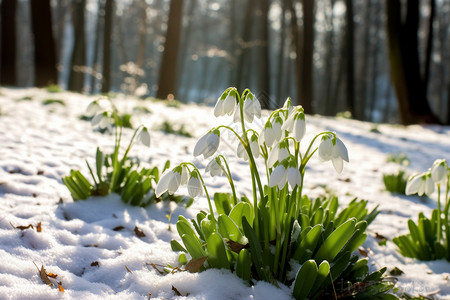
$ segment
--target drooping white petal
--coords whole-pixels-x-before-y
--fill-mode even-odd
[[[189,172],[188,168],[184,165],[182,165],[181,168],[182,171],[181,172],[180,184],[183,185],[184,185],[188,182],[189,176]]]
[[[253,122],[254,117],[253,106],[253,102],[251,99],[247,98],[244,102],[244,108],[243,106],[244,114],[244,120],[250,123]]]
[[[318,151],[319,160],[323,162],[332,159],[333,144],[330,138],[325,138],[327,139],[322,140],[319,146]]]
[[[94,126],[98,125],[102,119],[103,117],[103,113],[98,113],[100,114],[96,114],[91,120],[91,125]]]
[[[196,177],[192,176],[189,180],[187,184],[188,192],[191,197],[194,198],[198,196],[202,195],[202,190],[203,192],[201,181]]]
[[[346,147],[342,141],[338,138],[336,138],[336,143],[335,147],[337,150],[338,155],[344,160],[347,162],[349,162],[348,151]]]
[[[194,150],[193,154],[195,157],[200,155],[203,154],[203,153],[207,147],[207,143],[208,137],[210,133],[208,131],[208,133],[202,136],[197,142],[194,148]]]
[[[164,172],[160,178],[155,190],[155,196],[159,198],[163,193],[167,191],[169,183],[173,174],[174,173],[170,170],[166,170],[166,172]]]
[[[298,142],[300,142],[304,136],[305,134],[306,128],[306,124],[305,119],[299,119],[295,120],[292,134],[293,134],[294,139]]]
[[[269,168],[271,168],[275,163],[278,160],[279,144],[278,144],[274,146],[272,150],[269,154],[267,163]]]
[[[272,125],[267,126],[269,127],[265,127],[264,132],[264,136],[266,143],[267,146],[271,148],[275,141],[274,129],[273,131]]]
[[[210,173],[212,177],[219,175],[217,176],[219,176],[223,175],[223,171],[222,167],[218,164],[216,158],[214,158],[208,163],[205,169],[205,172]]]
[[[220,142],[220,138],[217,134],[213,133],[212,133],[208,136],[206,144],[207,142],[207,144],[205,149],[203,153],[205,159],[213,155],[217,150],[219,146]]]
[[[262,130],[259,136],[258,143],[261,147],[263,147],[265,142],[266,142],[265,140],[265,136],[264,131],[265,133],[264,129],[263,132]],[[267,146],[267,143],[266,144]]]
[[[236,123],[237,123],[241,122],[240,111],[240,106],[238,105],[236,105],[233,117],[233,122]]]
[[[150,147],[150,135],[146,127],[144,127],[139,134],[139,139],[145,146]]]
[[[434,182],[431,177],[432,176],[428,175],[424,183],[425,187],[425,194],[429,196],[434,192]]]
[[[250,143],[250,149],[251,147],[252,154],[254,158],[258,158],[260,153],[260,147],[259,149],[258,139],[254,140],[252,137]]]
[[[225,114],[224,109],[224,101],[219,98],[216,103],[216,104],[214,108],[214,115],[217,117],[221,116]]]
[[[255,117],[259,119],[260,117],[261,119],[261,106],[259,100],[255,97],[254,96],[253,103],[253,112]]]
[[[92,101],[88,106],[86,110],[87,115],[89,116],[93,116],[102,111],[103,110],[101,106],[99,104],[97,100],[93,101]]]
[[[171,176],[169,181],[167,190],[170,195],[174,194],[178,189],[180,185],[181,181],[181,174],[177,172],[173,172],[173,175]]]
[[[275,121],[272,125],[272,133],[274,137],[274,141],[277,142],[281,140],[283,131],[282,128],[282,124],[277,121]]]
[[[278,154],[278,161],[282,161],[290,155],[288,149],[283,147],[284,148],[280,148]]]
[[[238,157],[243,159],[247,161],[249,158],[246,150],[245,149],[245,148],[241,142],[239,142],[237,148],[237,155]]]
[[[406,195],[410,195],[418,193],[422,180],[422,176],[420,175],[412,175],[408,180],[406,187],[405,193]]]
[[[333,157],[332,160],[333,165],[335,169],[338,172],[336,173],[341,173],[343,169],[343,159],[340,157]]]
[[[294,189],[296,185],[300,186],[301,184],[301,175],[299,169],[295,167],[289,167],[287,170],[288,182],[292,189]]]
[[[279,186],[282,185],[281,189],[286,183],[286,171],[285,167],[281,164],[279,164],[272,172],[270,175],[269,180],[269,187],[271,188],[277,185]],[[283,178],[284,180],[284,185],[283,182]]]
[[[447,170],[447,164],[445,160],[443,159],[437,159],[433,164],[431,170],[431,177],[433,181],[437,183],[440,182],[445,179],[448,171]]]
[[[235,108],[236,102],[234,95],[233,96],[229,94],[223,101],[223,110],[224,114],[228,114],[229,115],[233,114]]]

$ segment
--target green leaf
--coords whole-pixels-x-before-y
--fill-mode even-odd
[[[312,253],[314,252],[321,235],[323,229],[321,225],[317,224],[311,229],[301,241],[294,253],[293,258],[299,262],[300,263],[302,263],[311,258]]]
[[[193,236],[196,236],[196,234],[190,223],[184,216],[180,215],[176,224],[179,235],[181,236],[185,234]]]
[[[340,226],[335,229],[325,241],[319,249],[317,253],[314,257],[316,261],[320,262],[324,260],[333,261],[336,256],[346,244],[352,235],[355,230],[356,219],[352,218],[347,221]]]
[[[307,299],[309,293],[313,287],[317,276],[319,271],[316,262],[313,260],[307,260],[302,266],[298,272],[296,276],[294,284],[293,295],[296,300],[300,300]]]
[[[206,240],[208,240],[208,239],[212,233],[216,232],[216,228],[215,223],[211,220],[207,218],[204,218],[201,222],[201,229],[203,233],[203,235]]]
[[[226,215],[220,215],[218,219],[218,229],[221,236],[242,244],[246,244],[246,241],[243,236],[243,235],[236,224],[231,218]]]
[[[330,270],[330,264],[327,262],[329,261],[323,261],[319,266],[316,279],[315,280],[314,285],[309,294],[311,295],[317,292],[319,292],[318,291],[322,284],[327,278],[329,276]]]
[[[231,200],[231,195],[227,193],[215,193],[214,196],[214,200],[216,209],[219,215],[223,214],[228,215],[229,215],[231,208],[231,204],[232,198]]]
[[[216,233],[212,233],[209,237],[207,241],[208,262],[211,267],[219,269],[230,269],[230,266],[227,255],[225,245],[220,235]]]
[[[206,256],[206,252],[204,250],[200,241],[197,236],[193,235],[183,234],[181,238],[186,248],[187,252],[191,255],[193,259],[198,259]]]
[[[242,228],[242,217],[246,217],[249,223],[253,223],[253,210],[250,204],[245,202],[240,202],[235,206],[233,207],[229,215],[229,216],[236,224],[241,230]]]
[[[187,251],[179,242],[175,240],[171,240],[170,245],[171,245],[171,249],[175,252],[180,251],[186,252],[187,254]]]
[[[252,261],[256,269],[258,276],[263,280],[269,281],[263,268],[262,249],[258,239],[255,233],[255,232],[248,222],[246,218],[243,218],[242,221],[243,228],[245,235],[248,239],[250,248]]]
[[[236,274],[241,278],[246,281],[250,281],[251,279],[251,257],[249,251],[246,249],[242,249],[239,253],[236,262]]]
[[[102,171],[102,168],[104,164],[104,155],[102,151],[101,151],[99,147],[97,147],[96,152],[96,169],[99,183],[103,181]]]

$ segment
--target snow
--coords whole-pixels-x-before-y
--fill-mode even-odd
[[[176,267],[178,256],[170,249],[170,240],[179,238],[174,226],[179,214],[192,218],[200,209],[208,210],[206,198],[198,198],[190,208],[172,203],[159,203],[146,208],[132,207],[123,203],[117,195],[112,194],[106,197],[94,197],[87,200],[74,202],[61,180],[72,169],[79,169],[87,175],[86,159],[93,163],[97,145],[109,152],[113,146],[113,137],[93,131],[90,123],[79,119],[88,105],[95,97],[66,92],[51,94],[39,89],[17,89],[1,88],[0,93],[0,229],[0,299],[97,299],[103,297],[110,299],[146,299],[151,292],[151,299],[290,299],[290,287],[277,288],[265,282],[258,282],[253,286],[248,286],[236,276],[225,270],[210,270],[200,273],[177,272],[161,275],[152,265],[161,270],[168,264]],[[440,299],[450,299],[450,263],[444,260],[425,262],[400,256],[391,240],[397,235],[407,233],[407,218],[415,219],[421,210],[428,216],[436,205],[436,196],[429,199],[391,194],[383,190],[382,174],[396,171],[398,166],[386,163],[387,154],[404,153],[412,160],[408,172],[425,171],[437,157],[450,160],[450,128],[439,126],[400,126],[381,124],[376,127],[381,133],[372,132],[373,124],[353,120],[307,115],[307,131],[302,147],[306,147],[314,135],[324,130],[335,131],[348,148],[350,163],[345,163],[343,174],[336,174],[331,162],[321,163],[316,156],[310,161],[306,175],[304,193],[314,197],[331,191],[338,195],[341,205],[356,197],[369,200],[370,209],[378,205],[381,212],[368,229],[368,237],[365,244],[373,270],[386,266],[388,270],[398,267],[404,274],[397,276],[399,290],[414,295],[432,295]],[[143,106],[151,110],[151,114],[133,113],[133,121],[137,125],[142,123],[150,128],[151,148],[136,144],[129,155],[139,158],[142,163],[162,167],[169,158],[173,165],[190,160],[202,170],[209,161],[193,158],[192,151],[197,139],[215,125],[222,124],[233,126],[231,117],[214,118],[211,107],[192,104],[169,107],[163,102],[144,101],[120,96],[113,100],[122,112],[132,112],[135,106]],[[247,164],[236,156],[236,138],[222,131],[219,152],[228,159],[238,193],[251,194],[251,183]],[[163,133],[157,127],[165,120],[184,126],[195,137],[189,138]],[[219,191],[230,191],[226,177],[205,177],[210,194]],[[35,266],[40,269],[42,264],[47,271],[58,275],[52,288],[43,283]],[[65,100],[65,106],[59,104],[43,105],[42,101],[49,98]],[[388,239],[386,246],[380,246],[375,238],[376,232]],[[123,141],[128,141],[132,134],[131,130],[125,129]],[[257,120],[253,128],[260,130],[263,121]],[[136,227],[144,233],[145,237],[138,237],[135,233]],[[13,227],[30,225],[34,228],[20,230]],[[65,290],[63,294],[56,288],[59,281]],[[176,288],[184,297],[177,297],[171,286]],[[35,230],[41,222],[42,232]],[[166,215],[170,215],[171,231]],[[180,189],[179,193],[186,193],[186,189]]]

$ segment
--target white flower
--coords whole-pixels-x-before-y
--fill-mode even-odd
[[[431,168],[431,176],[432,180],[436,183],[440,182],[445,179],[448,171],[448,167],[447,163],[445,159],[437,159],[433,164]]]
[[[268,157],[268,159],[267,163],[269,168],[270,168],[278,161],[280,162],[289,156],[288,144],[286,141],[282,141],[273,147],[273,148]]]
[[[281,189],[286,185],[288,177],[288,175],[286,167],[281,163],[277,165],[270,175],[269,180],[269,187],[271,188],[277,185],[279,189]]]
[[[285,102],[283,106],[284,109],[287,109],[289,115],[291,113],[294,108],[293,107],[290,97],[288,97]]]
[[[217,150],[220,143],[220,131],[217,129],[210,131],[200,138],[194,148],[194,152],[193,154],[195,157],[203,154],[203,155],[205,159],[209,157],[214,154]]]
[[[431,177],[431,173],[429,172],[424,172],[426,173],[416,174],[412,175],[408,180],[406,187],[405,194],[407,195],[416,194],[416,193],[420,196],[422,196],[425,192],[425,194],[430,195],[434,192],[434,183]]]
[[[318,149],[320,162],[331,160],[335,169],[339,173],[341,173],[343,169],[343,160],[349,162],[348,153],[347,149],[342,141],[338,138],[331,134],[327,134],[329,135],[324,135]]]
[[[163,193],[167,191],[170,194],[174,194],[178,189],[181,183],[181,175],[182,169],[179,165],[178,167],[176,167],[170,171],[166,171],[161,177],[156,187],[155,192],[156,197],[160,197]]]
[[[233,118],[233,122],[236,123],[237,123],[241,122],[240,113],[240,106],[238,105],[236,105],[234,112]]]
[[[258,140],[258,136],[255,134],[253,134],[250,138],[249,143],[250,141],[250,146],[252,154],[254,158],[258,158],[260,154],[260,150]]]
[[[193,172],[192,172],[188,182],[187,185],[189,195],[193,198],[197,197],[202,195],[203,187],[202,189],[202,184],[198,177],[198,173],[195,171]]]
[[[230,115],[233,114],[236,105],[235,94],[234,90],[232,90],[227,93],[226,92],[222,94],[222,95],[218,100],[215,106],[214,111],[214,115],[217,117],[222,116],[226,114]]]
[[[287,169],[287,175],[289,184],[293,190],[295,187],[296,186],[301,186],[301,175],[299,170],[297,166],[293,165]]]
[[[248,154],[245,148],[241,142],[238,142],[237,151],[237,156],[240,158],[244,159],[246,161],[249,159]]]
[[[145,127],[144,126],[140,132],[138,137],[141,142],[148,147],[150,147],[150,135],[147,128]]]
[[[286,130],[290,132],[293,136],[296,141],[299,142],[301,141],[305,134],[306,128],[305,116],[303,108],[300,105],[293,110],[293,112],[289,114],[289,116],[286,121],[282,126],[282,130]]]
[[[244,110],[244,120],[250,123],[253,122],[254,117],[259,118],[261,117],[261,107],[259,102],[253,94],[249,93],[246,97],[244,103],[243,112]]]
[[[264,142],[266,143],[267,147],[272,147],[273,144],[281,139],[282,135],[282,119],[278,116],[274,118],[273,118],[271,122],[266,122],[262,135],[264,136]]]
[[[181,165],[181,171],[180,184],[183,185],[187,184],[189,177],[189,173],[190,173],[188,169],[185,165]]]
[[[93,100],[88,106],[86,110],[87,115],[89,116],[93,116],[103,111],[103,108],[102,108],[97,100]]]
[[[209,172],[212,177],[219,175],[218,176],[224,175],[223,174],[223,169],[221,165],[220,158],[218,157],[216,157],[209,162],[205,169],[206,174],[207,173]]]
[[[112,123],[114,123],[114,121],[113,119],[107,111],[104,111],[94,116],[91,120],[91,125],[95,127],[96,126],[98,126],[102,129],[106,129],[111,130],[112,128]]]

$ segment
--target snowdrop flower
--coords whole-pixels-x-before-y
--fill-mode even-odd
[[[198,172],[196,171],[192,172],[191,171],[191,175],[187,184],[188,192],[191,197],[194,198],[198,196],[201,196],[202,194],[203,189],[202,188],[202,184],[199,178],[198,177]]]
[[[290,158],[284,160],[277,165],[271,174],[269,178],[269,187],[273,187],[277,185],[279,189],[282,189],[288,182],[293,190],[296,186],[301,186],[301,176],[300,172],[298,168],[293,161],[291,156]]]
[[[188,183],[189,176],[189,172],[190,173],[188,169],[185,165],[181,165],[181,172],[180,185],[184,185]]]
[[[227,93],[227,92],[223,93],[219,99],[218,100],[214,108],[214,115],[217,117],[225,115],[225,114],[230,115],[234,113],[236,104],[235,91],[236,90],[232,89]]]
[[[215,129],[210,131],[200,138],[194,148],[194,153],[192,154],[196,157],[203,154],[203,155],[205,159],[209,157],[214,154],[217,150],[220,143],[220,131],[217,129]]]
[[[290,97],[288,97],[285,102],[283,106],[284,109],[287,109],[289,115],[291,113],[294,108],[291,101]]]
[[[440,182],[446,178],[448,165],[445,159],[437,159],[433,164],[431,168],[431,176],[432,180],[436,183]]]
[[[302,138],[303,138],[305,134],[306,126],[304,110],[301,106],[297,106],[289,115],[289,116],[284,124],[283,123],[282,130],[284,130],[289,131],[297,142],[300,142]]]
[[[259,142],[263,144],[266,143],[267,147],[272,147],[273,144],[281,139],[282,135],[282,121],[281,117],[277,116],[270,121],[266,122],[264,129],[260,136],[260,138],[262,134],[263,138],[262,141]]]
[[[250,123],[253,122],[254,117],[259,118],[261,117],[261,107],[259,102],[255,96],[253,94],[249,93],[245,98],[243,110],[244,110],[244,120]]]
[[[92,116],[93,116],[103,111],[103,109],[100,105],[98,101],[99,100],[93,100],[88,106],[86,110],[87,115]]]
[[[161,177],[156,187],[155,194],[158,198],[166,191],[170,194],[174,194],[178,189],[181,183],[181,179],[182,167],[178,166],[179,167],[176,167],[170,171],[166,171]]]
[[[249,141],[252,154],[254,158],[258,158],[260,153],[259,152],[258,136],[255,134],[254,134],[250,137]],[[247,151],[243,145],[243,144],[239,142],[237,148],[237,155],[239,158],[243,158],[246,162],[249,159]]]
[[[138,136],[139,139],[145,146],[150,147],[150,135],[147,128],[145,127],[143,127]]]
[[[430,195],[434,192],[434,183],[431,177],[431,173],[429,172],[424,172],[426,173],[416,174],[412,175],[408,180],[406,187],[405,194],[407,195],[416,194],[416,193],[420,196],[422,196],[425,192],[425,194]]]
[[[91,121],[91,125],[95,127],[95,126],[99,126],[102,129],[106,129],[111,130],[112,125],[111,125],[114,121],[110,115],[110,113],[106,111],[104,111],[94,116]]]
[[[209,162],[205,169],[205,173],[211,173],[209,174],[213,177],[218,175],[219,176],[223,175],[223,169],[221,165],[220,158],[218,157],[216,157]]]
[[[240,109],[239,105],[236,105],[234,112],[233,118],[233,122],[236,123],[237,123],[241,122],[240,113]]]
[[[349,162],[348,153],[347,149],[342,141],[338,138],[331,134],[327,134],[329,135],[324,135],[318,149],[320,161],[324,162],[325,161],[331,160],[335,169],[339,173],[341,173],[343,169],[343,161]]]
[[[287,141],[283,140],[273,147],[273,148],[268,157],[268,159],[267,163],[269,168],[270,168],[278,161],[280,162],[289,156],[289,152],[288,148],[289,146]]]
[[[248,154],[245,148],[241,142],[239,142],[237,148],[237,156],[240,158],[244,159],[246,161],[249,159]]]

